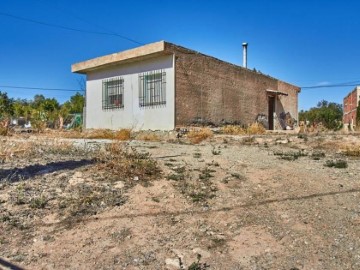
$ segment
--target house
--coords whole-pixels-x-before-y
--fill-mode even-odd
[[[359,106],[360,94],[360,86],[356,86],[343,100],[343,123],[345,124],[349,124],[350,129],[354,129],[354,127],[356,124],[357,115],[356,115],[358,104]]]
[[[211,123],[217,125],[225,123],[234,123],[249,124],[259,120],[263,121],[269,129],[284,129],[288,125],[285,121],[291,118],[296,123],[298,119],[298,94],[301,88],[252,70],[229,63],[165,41],[161,41],[132,49],[92,59],[72,65],[72,72],[87,74],[86,91],[85,128],[104,128],[116,130],[122,128],[161,130],[171,130],[176,127],[202,123]]]

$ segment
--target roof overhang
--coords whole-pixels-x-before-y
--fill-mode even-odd
[[[266,92],[272,95],[281,95],[288,96],[288,94],[280,91],[267,89]]]
[[[89,72],[94,70],[108,67],[114,65],[121,64],[138,61],[146,59],[155,57],[161,55],[169,54],[165,49],[165,41],[160,41],[132,49],[108,55],[100,57],[77,63],[73,64],[71,67],[71,71],[75,73],[80,73],[85,74]]]

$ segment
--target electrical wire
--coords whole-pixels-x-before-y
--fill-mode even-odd
[[[54,91],[71,92],[85,92],[85,90],[76,89],[72,89],[54,88],[50,88],[32,87],[18,86],[0,85],[0,88],[4,88],[21,89],[39,90],[48,91]]]
[[[123,39],[139,45],[144,45],[144,44],[127,37],[115,33],[103,32],[94,31],[79,29],[60,25],[44,22],[39,21],[27,18],[14,15],[8,13],[0,12],[0,16],[5,16],[16,19],[24,21],[38,24],[50,27],[63,29],[66,30],[79,32],[91,34],[114,36],[119,37]]]
[[[335,84],[321,85],[307,86],[303,86],[299,88],[303,89],[308,89],[325,88],[339,87],[348,86],[358,86],[360,84],[360,80],[356,80],[358,81],[347,82]]]
[[[122,36],[121,35],[112,30],[98,24],[96,24],[81,17],[66,9],[55,4],[57,6],[49,6],[49,7],[62,13],[66,13],[70,15],[72,17],[76,19],[86,23],[92,26],[96,27],[112,34],[118,35]],[[46,0],[38,0],[38,2],[45,3],[43,2],[50,3]],[[138,43],[141,44],[143,43]]]

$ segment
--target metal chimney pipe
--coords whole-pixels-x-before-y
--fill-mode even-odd
[[[243,50],[243,67],[246,68],[247,68],[247,49],[248,43],[244,42],[243,44],[242,42]]]

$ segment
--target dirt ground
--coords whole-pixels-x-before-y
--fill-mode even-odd
[[[36,136],[2,137],[0,147],[3,151],[0,168],[0,258],[25,269],[252,269],[360,269],[360,153],[350,149],[360,149],[360,136],[335,134],[325,135],[267,134],[260,136],[239,136],[217,135],[197,145],[190,144],[185,139],[153,142],[137,141],[120,142],[121,147],[137,154],[129,159],[114,159],[111,163],[105,146],[109,141],[98,142],[89,140],[54,139]],[[118,166],[126,166],[125,175]],[[148,166],[144,170],[135,166]]]

